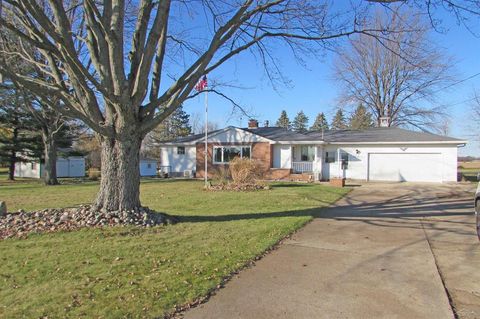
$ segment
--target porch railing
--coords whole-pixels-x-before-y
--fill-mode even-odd
[[[292,162],[292,169],[294,173],[298,173],[313,172],[313,162],[303,161],[301,162]]]

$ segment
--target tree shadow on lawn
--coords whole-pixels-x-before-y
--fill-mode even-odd
[[[413,198],[407,194],[395,197],[387,201],[369,202],[354,201],[347,195],[342,204],[329,207],[321,207],[310,209],[285,211],[266,213],[262,212],[256,213],[229,214],[223,215],[175,215],[180,222],[196,223],[209,222],[226,222],[242,220],[256,220],[270,218],[277,218],[310,216],[316,219],[332,220],[349,222],[356,221],[383,228],[405,228],[420,229],[425,228],[471,236],[474,231],[475,220],[472,205],[472,200],[468,198],[438,198],[434,196],[425,198]],[[459,217],[462,216],[471,216],[468,221],[456,220],[448,217]]]

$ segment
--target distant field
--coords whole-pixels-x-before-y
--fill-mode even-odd
[[[470,162],[458,162],[458,167],[462,169],[478,169],[480,172],[480,161],[472,161]]]

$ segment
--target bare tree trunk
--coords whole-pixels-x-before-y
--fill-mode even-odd
[[[131,210],[141,206],[139,194],[140,180],[139,161],[142,138],[135,135],[132,135],[117,139],[104,137],[101,138],[102,155],[101,162],[101,180],[99,192],[94,205],[96,209],[102,209],[111,211],[120,210]]]
[[[17,161],[17,158],[15,149],[12,149],[10,154],[9,163],[9,169],[8,180],[9,180],[13,181],[15,178],[14,174],[15,170],[15,165]],[[18,133],[18,129],[16,128],[14,128],[13,133],[13,142],[12,144],[14,148],[17,146]]]
[[[16,154],[14,150],[12,150],[11,153],[9,161],[9,169],[8,180],[14,181],[14,175],[16,159]]]
[[[54,137],[50,137],[45,134],[43,135],[44,147],[45,164],[44,169],[44,177],[43,175],[45,185],[58,185],[56,166],[57,158],[57,150],[56,143]]]

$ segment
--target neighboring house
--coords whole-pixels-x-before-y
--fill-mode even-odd
[[[58,157],[56,165],[57,177],[85,177],[85,158],[80,156],[69,156],[67,157]],[[37,160],[33,160],[29,162],[18,162],[15,164],[15,168],[14,177],[42,178],[44,170],[44,164]]]
[[[332,130],[321,132],[298,133],[278,127],[258,127],[258,121],[250,120],[248,128],[229,127],[208,133],[208,174],[210,178],[218,168],[227,166],[230,160],[237,156],[251,158],[259,161],[267,179],[304,179],[327,180],[331,178],[345,178],[372,181],[452,182],[457,180],[457,148],[465,145],[466,141],[448,137],[396,128],[381,127],[362,130]],[[184,175],[184,171],[195,171],[197,177],[204,177],[204,134],[199,134],[181,138],[161,144],[161,167],[169,167],[172,176]]]
[[[141,159],[140,162],[139,166],[140,168],[140,176],[146,176],[144,177],[151,176],[157,176],[157,160],[151,159]]]

